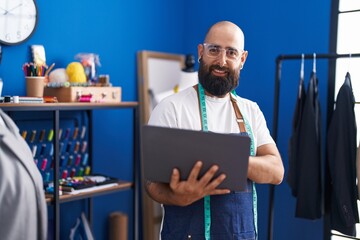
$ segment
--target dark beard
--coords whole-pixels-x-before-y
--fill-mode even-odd
[[[225,67],[221,67],[218,65],[213,65],[209,66],[203,63],[202,58],[200,61],[198,74],[199,82],[208,93],[214,96],[220,97],[224,96],[228,93],[233,90],[238,86],[239,80],[239,70],[235,70],[231,71],[230,69]],[[221,77],[212,75],[211,73],[213,69],[225,70],[228,74],[227,77]]]

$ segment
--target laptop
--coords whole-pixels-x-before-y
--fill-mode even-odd
[[[227,177],[217,188],[226,188],[235,191],[242,191],[246,190],[247,180],[248,162],[250,153],[250,137],[246,134],[227,134],[162,127],[157,126],[143,125],[141,131],[141,152],[142,156],[143,172],[145,179],[155,182],[169,183],[173,168],[178,168],[180,172],[180,176],[181,180],[186,180],[196,161],[200,160],[204,163],[200,173],[201,177],[212,165],[217,164],[219,169],[215,177],[219,176],[221,173],[225,173]]]

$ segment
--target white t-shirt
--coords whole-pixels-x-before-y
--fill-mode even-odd
[[[199,102],[197,92],[192,86],[176,94],[174,94],[166,98],[157,105],[152,112],[149,121],[149,125],[151,125],[194,130],[201,130],[201,122],[199,110]],[[224,133],[238,133],[240,132],[235,113],[229,95],[225,96],[227,97],[221,98],[206,96],[206,107],[208,123],[208,130],[213,132]],[[265,118],[258,105],[254,102],[237,96],[237,103],[243,116],[249,123],[254,137],[255,151],[258,146],[274,142],[267,127]]]

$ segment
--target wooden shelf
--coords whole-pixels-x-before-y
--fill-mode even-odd
[[[130,102],[108,103],[88,103],[72,102],[67,103],[0,103],[0,108],[6,111],[41,111],[62,110],[60,111],[69,110],[87,110],[104,109],[123,108],[134,107],[138,106],[138,102]]]
[[[119,180],[118,185],[109,187],[108,188],[96,189],[92,191],[75,194],[64,194],[59,197],[59,202],[61,203],[78,200],[92,197],[107,194],[124,190],[128,189],[133,187],[133,182],[120,181]],[[46,202],[49,204],[53,204],[54,202],[52,195],[46,195]]]

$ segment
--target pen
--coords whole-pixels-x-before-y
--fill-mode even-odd
[[[44,155],[45,150],[46,148],[46,144],[42,144],[41,147],[40,152],[40,156]]]
[[[49,155],[52,156],[53,156],[54,150],[54,146],[51,142],[50,146]]]
[[[36,135],[36,130],[32,130],[32,134],[30,138],[30,142],[32,143],[35,139]]]
[[[70,132],[70,128],[67,128],[66,131],[64,138],[65,139],[67,139],[69,136]]]
[[[60,142],[59,147],[59,154],[61,154],[63,150],[64,143],[62,142]]]
[[[76,170],[75,168],[72,168],[70,175],[71,179],[72,178],[75,176]]]
[[[62,128],[60,128],[59,131],[59,136],[58,137],[60,141],[62,134]]]
[[[66,179],[67,177],[68,172],[65,168],[62,173],[62,179]]]
[[[48,141],[51,142],[53,138],[54,132],[54,131],[52,128],[49,132],[48,137]]]
[[[44,138],[45,134],[45,129],[42,129],[39,136],[39,142],[42,142]]]
[[[47,158],[44,158],[42,162],[41,169],[43,172],[46,168],[47,164]]]
[[[75,161],[75,166],[78,166],[80,163],[81,160],[81,156],[82,155],[78,154]]]
[[[79,151],[80,143],[81,142],[77,141],[74,148],[74,153],[77,153]]]
[[[26,140],[27,132],[25,129],[22,133],[22,136],[24,140]]]
[[[34,158],[36,155],[37,149],[37,145],[33,145],[32,148],[32,152]]]
[[[73,137],[74,141],[76,139],[78,134],[79,129],[77,126],[74,130]]]
[[[36,76],[42,76],[42,72],[43,66],[37,65],[36,66],[36,74],[37,72]]]
[[[64,165],[65,160],[65,156],[61,156],[60,159],[60,164],[59,165],[60,167]]]
[[[78,176],[83,176],[84,170],[84,168],[80,167],[82,168],[79,168]]]
[[[87,141],[83,141],[81,151],[83,153],[87,152],[86,151],[87,145]]]
[[[86,132],[86,126],[83,126],[82,128],[81,135],[81,139],[84,139]]]
[[[87,153],[85,154],[84,155],[82,163],[83,166],[86,166],[88,161],[88,154]]]
[[[73,162],[73,155],[70,155],[68,158],[67,166],[71,166]]]
[[[90,166],[87,166],[85,169],[85,175],[90,175],[90,170],[91,170]]]
[[[55,65],[55,63],[52,63],[54,64],[50,64],[52,65],[46,70],[44,75],[45,77],[48,76],[48,75]]]
[[[49,182],[50,180],[50,174],[51,173],[47,172],[45,174],[45,179],[44,180],[45,182]]]

